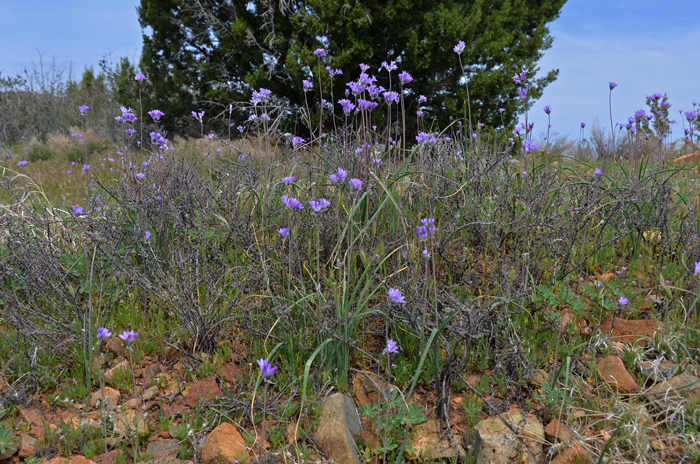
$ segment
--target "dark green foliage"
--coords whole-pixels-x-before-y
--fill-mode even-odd
[[[315,89],[308,95],[311,103],[318,101],[318,58],[312,54],[316,48],[324,47],[329,55],[321,63],[342,70],[344,75],[333,80],[334,100],[345,94],[345,83],[358,77],[360,63],[367,63],[379,79],[378,84],[389,87],[387,71],[376,71],[383,61],[396,60],[400,71],[408,71],[416,80],[408,86],[414,98],[408,98],[408,116],[415,115],[418,94],[429,97],[425,112],[426,120],[436,119],[442,128],[452,117],[463,115],[466,93],[458,58],[452,49],[461,39],[468,45],[461,57],[469,79],[472,115],[492,127],[502,125],[498,108],[505,108],[504,121],[506,126],[513,124],[522,108],[512,76],[523,68],[535,71],[537,62],[552,42],[547,25],[558,16],[566,0],[506,0],[469,2],[417,0],[349,2],[334,0],[317,0],[289,2],[203,0],[197,4],[180,0],[142,0],[138,9],[141,25],[153,29],[151,34],[145,34],[141,68],[148,76],[149,96],[167,113],[166,124],[171,126],[183,120],[191,124],[190,111],[203,106],[213,116],[220,114],[230,101],[247,101],[255,88],[264,87],[293,108],[301,108],[305,105],[301,79],[312,79]],[[528,83],[530,97],[537,99],[546,85],[556,79],[557,71],[551,71]],[[327,100],[331,83],[327,71],[321,71],[324,96]],[[392,86],[396,91],[398,82],[394,71]]]

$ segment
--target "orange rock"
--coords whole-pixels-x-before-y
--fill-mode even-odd
[[[695,151],[697,152],[693,153],[674,159],[674,163],[683,163],[693,161],[700,157],[700,151]]]
[[[571,446],[568,447],[560,452],[549,464],[573,464],[584,463],[588,462],[588,453],[579,442],[572,442]]]
[[[568,442],[573,438],[574,434],[566,427],[562,424],[556,419],[553,419],[545,428],[544,430],[546,438],[551,441],[562,442]]]
[[[204,464],[229,464],[238,460],[242,461],[247,459],[249,455],[244,440],[236,428],[231,423],[222,423],[207,437],[201,453]]]
[[[221,396],[221,392],[214,375],[212,375],[204,379],[197,381],[189,390],[186,397],[186,404],[191,407],[195,407],[201,401],[209,401],[214,398]]]
[[[625,320],[616,316],[613,329],[612,326],[612,318],[607,318],[601,322],[601,331],[609,334],[612,328],[612,333],[611,340],[626,343],[636,343],[642,346],[646,344],[646,339],[651,339],[656,331],[662,328],[662,324],[650,319],[640,320]]]
[[[622,393],[630,393],[638,391],[639,388],[634,378],[627,371],[621,358],[614,356],[608,356],[597,363],[597,369],[602,379],[609,384],[615,389]]]

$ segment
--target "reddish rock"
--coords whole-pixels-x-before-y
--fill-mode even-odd
[[[220,367],[217,371],[217,375],[218,375],[231,384],[235,384],[237,380],[236,378],[243,373],[243,369],[234,363],[228,363]]]
[[[646,340],[652,338],[654,333],[662,327],[661,324],[649,319],[641,320],[627,320],[617,317],[614,319],[614,329],[612,326],[612,318],[608,318],[601,322],[601,331],[604,333],[610,333],[612,328],[611,341],[627,343],[636,343],[642,346],[646,344]]]
[[[19,458],[23,459],[33,455],[36,451],[37,439],[31,436],[26,434],[22,434],[17,444]]]
[[[197,381],[190,389],[186,397],[186,404],[191,407],[195,407],[201,401],[207,402],[214,398],[221,396],[221,392],[216,380],[215,376],[212,375],[204,379]]]
[[[560,452],[549,464],[573,464],[588,463],[588,453],[579,442],[572,442],[568,447]]]
[[[621,358],[614,356],[608,356],[597,363],[597,370],[603,380],[621,393],[630,393],[637,392],[639,388],[634,378],[627,371]]]
[[[687,401],[694,402],[700,401],[700,378],[694,376],[690,374],[683,373],[659,384],[654,385],[645,392],[646,396],[650,399],[655,408],[661,411],[668,409],[675,409],[682,405]]]
[[[127,361],[122,361],[110,369],[106,371],[103,375],[104,380],[108,382],[112,379],[117,371],[123,370],[127,370],[129,369],[129,365]]]
[[[229,464],[237,460],[242,461],[246,460],[249,456],[244,440],[236,428],[231,423],[222,423],[207,437],[201,452],[201,457],[204,464]]]
[[[121,396],[119,390],[106,386],[104,389],[104,396],[108,405],[112,408],[116,408],[118,406],[119,402]],[[90,406],[95,407],[102,398],[102,392],[98,389],[91,397],[89,402]]]
[[[561,334],[573,333],[577,333],[581,330],[582,324],[578,319],[579,319],[575,313],[569,309],[564,309],[561,314],[561,320],[559,326],[559,330]],[[585,327],[587,325],[585,319],[583,323]]]
[[[100,455],[93,457],[93,461],[98,464],[116,464],[117,456],[121,454],[123,450],[116,449]]]
[[[29,422],[36,426],[43,427],[42,417],[41,416],[36,409],[33,408],[29,409],[25,409],[21,407],[19,409],[25,421]]]
[[[560,423],[557,419],[554,419],[544,428],[545,436],[549,441],[564,442],[566,443],[572,439],[574,435],[567,427]]]
[[[105,345],[105,350],[106,350],[116,355],[120,354],[123,350],[125,345],[124,341],[118,337],[114,337],[109,340]]]
[[[46,461],[46,464],[95,464],[95,462],[86,458],[83,456],[71,456],[70,458],[60,457],[56,457],[50,460]]]

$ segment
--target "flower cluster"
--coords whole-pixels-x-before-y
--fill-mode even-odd
[[[297,199],[293,197],[290,197],[286,195],[282,195],[281,199],[287,209],[290,209],[294,211],[298,211],[304,208],[303,203]]]
[[[308,202],[310,206],[315,213],[320,213],[331,205],[330,201],[324,198],[322,198],[317,201],[312,200]]]
[[[115,117],[116,122],[120,123],[134,122],[138,120],[138,118],[136,117],[132,108],[120,107],[121,111],[122,111],[122,115]]]
[[[347,171],[339,167],[336,174],[332,174],[328,177],[333,185],[344,182],[347,176]]]
[[[155,121],[159,121],[164,115],[165,113],[157,109],[155,109],[150,111],[146,114],[149,114]]]
[[[422,225],[416,227],[416,231],[418,240],[423,242],[428,240],[429,237],[437,231],[436,227],[434,227],[435,219],[433,218],[424,218],[420,221]]]

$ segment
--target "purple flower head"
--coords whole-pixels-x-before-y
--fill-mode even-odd
[[[527,94],[528,92],[526,88],[522,87],[518,87],[517,91],[518,95],[521,100],[525,100],[527,98]]]
[[[285,204],[286,208],[290,209],[294,211],[298,211],[304,208],[303,203],[297,199],[293,197],[290,197],[286,195],[282,195],[281,199],[284,204]]]
[[[341,75],[343,74],[342,70],[338,69],[333,69],[329,66],[326,66],[326,69],[329,74],[331,78],[337,75]]]
[[[309,204],[315,213],[319,213],[329,207],[331,203],[327,199],[323,198],[319,199],[321,200],[315,201],[313,200],[309,201]]]
[[[668,102],[664,101],[661,103],[661,107],[663,108],[667,108],[671,106],[672,105]]]
[[[391,303],[400,304],[406,303],[405,297],[404,297],[399,289],[395,288],[390,288],[388,291],[388,297]]]
[[[205,113],[205,111],[198,112],[194,111],[191,112],[191,113],[194,118],[199,121],[202,122],[202,119]]]
[[[294,182],[295,178],[294,176],[287,176],[282,179],[285,184],[286,185],[288,186]]]
[[[453,51],[458,54],[464,53],[463,52],[465,48],[465,42],[463,41],[459,41],[457,45],[453,48]]]
[[[399,353],[399,349],[397,343],[392,339],[388,339],[387,342],[387,346],[384,350],[384,353],[396,354]]]
[[[90,165],[84,164],[82,169],[83,169],[84,172],[86,172],[90,169]]]
[[[366,110],[371,111],[377,107],[379,103],[366,100],[362,99],[358,99],[358,110],[356,111],[362,110]]]
[[[145,241],[148,241],[150,239],[151,235],[152,235],[150,231],[146,231],[144,238]]]
[[[359,63],[361,64],[359,66],[362,72],[365,72],[370,69],[370,66],[363,63]]]
[[[603,172],[600,168],[595,168],[594,173],[595,176],[602,176]]]
[[[367,90],[370,96],[370,98],[375,99],[379,98],[380,95],[385,91],[384,87],[375,85],[376,84],[373,84],[369,86],[368,85]]]
[[[355,109],[355,105],[350,101],[346,99],[342,99],[337,102],[342,106],[342,107],[345,113],[345,114],[349,114],[351,112]]]
[[[137,332],[124,330],[118,337],[125,341],[128,345],[132,345],[140,335]]]
[[[73,205],[72,207],[74,215],[79,216],[84,214],[84,208],[81,206],[77,206]]]
[[[289,234],[289,229],[287,228],[281,228],[277,230],[279,231],[278,232],[281,236],[283,238],[287,237]]]
[[[148,113],[155,121],[159,121],[162,116],[163,118],[164,114],[165,113],[157,109],[155,109],[148,112]]]
[[[353,95],[357,96],[361,94],[361,93],[365,91],[366,87],[365,85],[359,82],[352,81],[346,84],[350,89],[352,91]]]
[[[629,301],[626,297],[622,296],[621,296],[618,301],[618,303],[622,306],[628,305]]]
[[[255,105],[262,102],[267,99],[271,97],[271,90],[262,88],[258,91],[253,91],[251,100],[249,101]]]
[[[257,359],[257,363],[262,373],[262,376],[267,380],[271,379],[278,369],[278,366],[272,366],[268,360],[262,359]]]
[[[138,173],[137,172],[136,177],[141,180],[142,179],[146,176],[145,175],[144,173]]]
[[[543,109],[545,113],[549,115],[550,113],[551,115],[551,107],[550,105],[546,105]]]
[[[414,79],[408,72],[404,71],[398,74],[399,79],[402,84],[406,84],[411,83]]]
[[[582,129],[585,128],[586,124],[585,122],[581,122],[581,126],[580,126]]]
[[[532,141],[528,139],[524,139],[522,144],[522,148],[525,153],[529,153],[540,149],[536,142],[532,142]]]
[[[506,111],[505,108],[499,108],[499,112],[503,113],[504,112]]]
[[[335,185],[339,182],[344,182],[347,176],[347,171],[339,167],[337,172],[336,174],[332,174],[328,177],[331,181],[331,183]]]
[[[355,178],[351,178],[348,182],[349,189],[351,194],[355,194],[359,192],[362,188],[362,180]]]
[[[322,48],[318,48],[312,53],[315,55],[321,57],[326,57],[326,51]]]
[[[424,249],[422,253],[425,259],[429,259],[430,258],[430,254],[427,249]]]
[[[694,275],[696,275],[700,274],[700,262],[695,262],[694,265]]]
[[[695,111],[688,111],[690,112],[685,112],[684,114],[686,118],[689,122],[692,122],[696,120],[698,116],[698,113]]]
[[[388,72],[398,69],[398,66],[397,66],[395,61],[390,61],[392,62],[388,63],[385,61],[381,63],[381,68],[385,68]]]
[[[295,135],[292,139],[292,145],[295,147],[306,142],[306,140],[300,137],[296,136]]]
[[[609,90],[611,90],[611,91],[618,86],[618,84],[614,82],[610,81],[609,84]]]
[[[663,98],[663,95],[659,93],[654,93],[649,97],[652,102],[655,102]]]
[[[27,160],[22,160],[17,163],[17,165],[21,167],[25,166],[28,162]]]
[[[82,115],[86,115],[88,112],[90,108],[90,107],[85,105],[81,105],[80,107],[79,105],[79,110],[81,114]]]
[[[302,81],[303,85],[303,88],[305,92],[309,91],[312,87],[312,83],[308,80],[304,80]]]
[[[145,76],[141,73],[139,73],[135,75],[134,79],[137,81],[141,81],[146,80],[146,76]]]
[[[97,341],[101,341],[112,336],[112,334],[108,329],[103,327],[99,327],[97,333]]]
[[[383,93],[385,100],[389,105],[393,102],[398,102],[399,100],[399,94],[396,92],[392,91],[388,91]]]
[[[419,95],[419,103],[423,103],[427,102],[427,98],[423,95]]]

